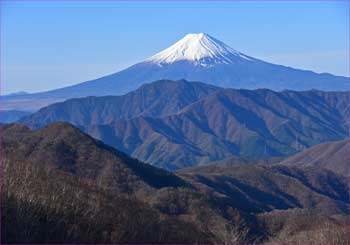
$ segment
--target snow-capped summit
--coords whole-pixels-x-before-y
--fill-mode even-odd
[[[198,65],[205,66],[221,63],[222,64],[228,64],[233,63],[236,58],[239,57],[247,60],[251,60],[252,58],[241,53],[235,50],[224,43],[207,34],[203,33],[196,34],[188,34],[183,38],[168,48],[158,53],[146,60],[146,61],[159,64],[170,63],[181,61],[189,61],[193,62]]]

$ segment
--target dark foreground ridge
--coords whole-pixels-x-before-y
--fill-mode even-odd
[[[284,166],[250,166],[218,167],[214,166],[185,169],[176,174],[144,164],[92,138],[70,124],[59,122],[34,131],[23,125],[14,124],[2,126],[3,174],[2,203],[2,243],[258,243],[267,242],[290,243],[324,243],[347,244],[346,230],[343,230],[349,204],[345,178],[328,171],[321,171],[310,168],[292,168]]]

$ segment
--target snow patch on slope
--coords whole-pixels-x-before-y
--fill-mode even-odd
[[[155,63],[160,65],[184,60],[193,62],[198,65],[204,66],[210,66],[216,64],[229,64],[234,62],[237,58],[241,58],[247,60],[251,60],[254,59],[241,53],[233,49],[224,43],[214,38],[207,34],[203,33],[197,34],[188,34],[183,38],[168,48],[147,59],[146,62],[150,62]]]

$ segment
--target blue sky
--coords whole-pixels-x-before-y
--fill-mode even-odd
[[[183,1],[169,2],[156,1],[152,2],[95,1],[36,1],[1,1],[1,85],[3,94],[19,91],[37,92],[65,86],[85,81],[115,72],[144,59],[167,47],[188,33],[204,32],[219,39],[235,49],[254,57],[275,63],[311,70],[349,76],[349,15],[350,1],[330,1],[262,2],[255,1],[243,2],[234,1],[212,2],[208,1],[187,2]]]

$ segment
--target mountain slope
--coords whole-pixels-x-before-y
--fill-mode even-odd
[[[186,106],[198,100],[211,93],[220,89],[220,88],[202,83],[196,82],[188,82],[184,80],[177,81],[161,80],[149,84],[145,84],[136,90],[125,95],[119,96],[91,97],[67,100],[67,101],[53,104],[40,110],[36,113],[28,116],[19,121],[36,128],[57,121],[68,121],[76,125],[80,125],[107,124],[120,119],[128,119],[140,116],[160,117],[176,113]]]
[[[342,178],[330,171],[324,171],[313,168],[290,168],[282,166],[246,165],[244,166],[233,166],[229,167],[215,166],[208,166],[189,168],[177,171],[178,174],[203,191],[211,193],[240,210],[248,212],[259,213],[278,209],[303,208],[312,208],[322,210],[328,210],[329,214],[341,212],[346,213],[349,202],[349,197],[347,194],[346,179]]]
[[[1,203],[2,241],[6,243],[112,243],[138,243],[142,242],[157,243],[194,243],[199,241],[209,244],[214,237],[198,228],[201,223],[183,219],[163,213],[156,207],[148,202],[147,196],[151,195],[155,203],[161,205],[162,201],[158,199],[157,191],[162,190],[166,195],[166,190],[171,190],[175,193],[186,196],[186,192],[180,190],[187,190],[187,195],[191,196],[193,192],[184,181],[175,175],[138,162],[82,133],[76,128],[66,123],[56,123],[37,131],[32,131],[21,125],[8,125],[2,127],[2,179],[3,183]],[[188,203],[195,206],[198,198],[188,198]],[[203,209],[210,213],[214,212],[206,204],[201,203]],[[193,208],[188,204],[186,212],[190,217]],[[219,218],[218,214],[213,213],[213,217]]]
[[[170,47],[153,56],[122,71],[93,80],[67,87],[40,93],[3,97],[3,108],[7,110],[28,108],[37,109],[55,101],[60,101],[70,98],[90,96],[121,95],[131,91],[146,83],[162,79],[200,81],[223,87],[252,89],[261,88],[267,88],[275,90],[289,89],[298,90],[316,89],[337,91],[350,90],[350,78],[332,75],[324,73],[320,74],[312,72],[269,63],[241,53],[229,47],[225,44],[207,34],[201,33],[197,34],[189,34]]]
[[[294,244],[347,244],[349,239],[348,227],[346,221],[348,216],[349,200],[347,182],[346,178],[340,176],[330,171],[311,168],[293,168],[282,166],[245,165],[225,167],[221,166],[208,166],[189,168],[177,171],[178,174],[191,183],[202,192],[209,196],[215,196],[221,205],[227,205],[256,214],[257,222],[268,237],[263,243]]]
[[[7,125],[2,128],[2,142],[4,146],[3,153],[7,161],[14,162],[25,162],[28,164],[40,164],[51,169],[58,169],[74,175],[86,180],[96,182],[101,188],[110,189],[123,192],[137,191],[140,186],[146,187],[179,186],[185,185],[182,180],[167,172],[142,163],[86,135],[78,129],[67,123],[63,122],[57,122],[39,130],[33,131],[22,125],[13,124]],[[154,182],[155,178],[159,182]]]
[[[83,244],[90,243],[112,244],[127,243],[204,243],[208,244],[227,243],[247,244],[268,242],[281,232],[275,227],[285,227],[289,219],[278,221],[275,211],[287,213],[291,219],[295,220],[289,230],[292,234],[299,234],[301,228],[304,232],[323,224],[332,229],[322,233],[326,243],[334,240],[333,232],[337,230],[339,244],[347,244],[347,239],[341,231],[343,215],[349,202],[346,190],[346,179],[331,172],[283,167],[242,167],[217,169],[212,167],[183,170],[176,175],[141,163],[93,139],[67,123],[55,123],[39,130],[32,131],[23,125],[10,125],[2,126],[2,178],[1,199],[2,241],[6,243],[75,243]],[[297,214],[299,210],[310,218],[307,223],[300,222]],[[243,196],[249,197],[244,208],[238,201]],[[212,179],[215,185],[210,185],[204,178]],[[310,238],[306,237],[298,241],[307,243]],[[272,222],[275,226],[265,226]],[[262,203],[261,200],[267,200],[267,204]]]
[[[328,142],[317,145],[305,150],[282,161],[281,164],[291,166],[311,166],[319,168],[325,168],[333,171],[341,175],[350,176],[350,139],[344,139],[346,140],[332,142]]]
[[[32,127],[39,127],[57,120],[66,120],[78,126],[86,132],[112,146],[145,162],[170,169],[201,164],[231,157],[237,155],[248,157],[258,157],[287,156],[319,143],[327,141],[344,139],[346,132],[346,124],[349,118],[349,111],[350,92],[331,92],[311,91],[299,92],[291,91],[275,92],[263,89],[257,90],[213,89],[203,91],[203,84],[180,82],[165,82],[165,86],[161,81],[147,85],[147,88],[161,92],[155,96],[148,96],[150,103],[144,103],[141,91],[146,90],[137,90],[125,96],[113,97],[77,99],[53,105],[22,119],[21,122]],[[168,83],[172,84],[174,92],[163,91],[162,87],[168,87]],[[202,91],[199,93],[191,93],[190,97],[186,91]],[[182,89],[184,84],[186,89]]]
[[[133,156],[146,162],[170,169],[196,165],[227,158],[233,155],[252,157],[287,156],[311,146],[326,141],[343,139],[346,135],[346,124],[348,109],[349,93],[326,93],[314,91],[306,92],[297,92],[287,91],[280,93],[264,90],[249,91],[245,90],[227,90],[218,91],[186,107],[176,114],[161,118],[138,117],[127,120],[120,120],[108,125],[87,125],[84,130],[95,137]],[[337,104],[332,103],[336,100]]]
[[[69,124],[59,122],[38,130],[33,131],[22,125],[11,124],[2,127],[2,138],[4,187],[2,191],[2,240],[11,243],[138,243],[144,242],[157,243],[192,243],[236,242],[253,241],[257,235],[245,233],[241,236],[232,236],[228,233],[250,223],[238,211],[235,212],[237,224],[230,221],[230,216],[223,216],[203,194],[195,192],[192,186],[176,175],[137,161],[93,139]]]

